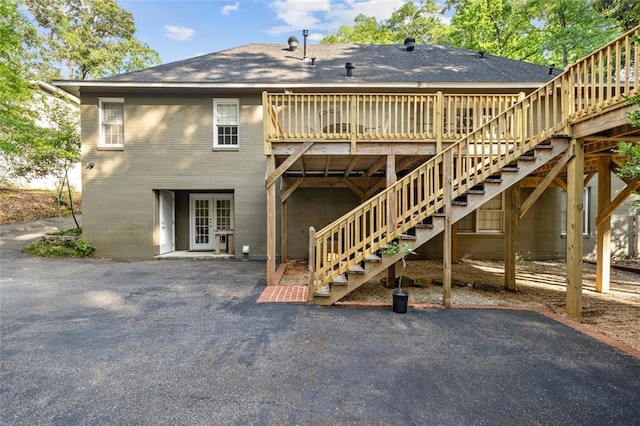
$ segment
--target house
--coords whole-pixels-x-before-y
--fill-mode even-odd
[[[633,76],[612,92],[607,84],[576,74],[581,71],[603,71],[595,56],[577,69],[564,71],[478,52],[437,45],[375,45],[337,44],[299,46],[294,36],[286,44],[252,44],[94,81],[58,81],[56,85],[81,99],[82,163],[91,166],[83,174],[83,234],[101,257],[147,259],[167,253],[186,251],[267,259],[268,282],[272,284],[277,258],[310,258],[313,290],[331,290],[337,276],[351,273],[388,241],[409,234],[422,257],[458,257],[547,259],[567,257],[568,246],[591,252],[596,229],[611,218],[611,211],[596,224],[597,214],[613,204],[605,200],[611,189],[598,192],[595,184],[611,182],[612,147],[632,130],[617,133],[627,107],[620,107],[620,93],[637,91],[637,64],[628,61],[620,66]],[[619,220],[628,226],[606,244],[606,253],[631,253],[634,244],[630,210]],[[512,167],[513,174],[496,179],[502,184],[487,189],[487,180]],[[447,176],[454,176],[455,199],[446,199]],[[593,124],[604,113],[618,114],[605,127]],[[608,188],[624,187],[625,200],[635,186],[618,182]],[[428,237],[416,236],[418,224],[432,230]],[[581,169],[589,179],[574,182]],[[338,219],[355,208],[352,220]],[[608,178],[590,179],[604,169]],[[339,227],[325,232],[320,229],[333,223]],[[389,267],[396,259],[380,262],[380,267]],[[576,148],[576,128],[583,144]],[[434,224],[445,216],[444,229]],[[575,158],[585,159],[575,171]],[[622,43],[635,44],[628,34]],[[575,227],[580,224],[579,248]],[[601,96],[609,104],[599,108]],[[453,154],[451,165],[442,159]],[[612,70],[603,70],[613,80]]]

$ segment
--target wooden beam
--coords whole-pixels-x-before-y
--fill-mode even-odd
[[[445,208],[443,240],[443,303],[446,308],[451,308],[452,264],[451,243],[452,233],[451,219],[452,201],[452,186],[453,164],[453,159],[452,150],[446,152],[443,164],[443,180],[444,188]]]
[[[325,160],[324,176],[327,177],[329,172],[331,160],[334,157],[330,156],[327,156]]]
[[[284,161],[267,177],[266,186],[268,188],[294,163],[313,145],[313,142],[308,142],[299,146],[297,150]]]
[[[352,158],[345,169],[344,174],[345,177],[348,177],[351,172],[355,167],[357,164],[359,160],[359,156],[356,155],[352,157]]]
[[[365,195],[365,192],[363,191],[354,183],[348,178],[344,178],[347,187],[353,192],[362,200]]]
[[[384,166],[385,166],[386,162],[387,161],[385,156],[382,156],[372,164],[367,170],[365,174],[365,176],[370,177]]]
[[[519,218],[520,189],[518,184],[514,185],[505,192],[505,272],[505,283],[504,287],[509,290],[516,291],[516,269],[517,247],[517,234]]]
[[[571,145],[574,152],[574,156],[567,165],[567,201],[566,260],[567,264],[566,291],[566,307],[568,316],[580,317],[582,309],[583,229],[583,213],[584,207],[583,200],[584,154],[582,141],[574,138]]]
[[[388,221],[387,226],[387,230],[390,235],[395,232],[396,214],[396,200],[395,195],[393,192],[389,197],[387,207],[387,215]],[[388,155],[386,158],[386,186],[387,188],[397,182],[397,177],[395,169],[395,155]],[[387,269],[387,284],[395,288],[395,281],[396,267],[394,262]]]
[[[611,223],[610,217],[607,217],[601,224],[597,225],[597,244],[596,248],[597,252],[596,273],[596,291],[602,293],[609,293],[610,285]],[[611,181],[610,158],[605,156],[599,159],[598,168],[598,204],[597,206],[599,214],[605,211],[611,202]]]
[[[276,259],[276,186],[274,181],[271,185],[267,186],[267,253],[267,285],[275,285]],[[272,176],[275,170],[275,157],[271,155],[267,157],[267,175]]]
[[[458,223],[460,222],[456,222],[451,225],[452,229],[451,242],[451,260],[452,264],[454,263],[458,263]]]
[[[596,225],[598,226],[610,217],[613,212],[635,191],[640,187],[640,178],[635,178],[637,179],[630,180],[627,185],[605,209],[601,213],[600,211],[596,220]]]
[[[567,185],[565,181],[560,177],[556,177],[554,180],[554,182],[557,186],[561,188],[566,192],[567,190]]]
[[[562,170],[563,168],[572,157],[573,153],[570,147],[560,158],[553,167],[551,171],[545,176],[538,186],[523,203],[520,210],[519,218],[522,219],[541,195],[554,180]]]
[[[371,187],[365,194],[365,199],[369,199],[379,191],[385,188],[386,182],[386,181],[381,179],[379,183]]]
[[[284,202],[291,196],[296,189],[302,185],[305,180],[305,178],[299,178],[294,181],[292,185],[281,190],[281,201]]]
[[[589,172],[584,179],[583,184],[584,187],[588,186],[588,185],[592,179],[592,178],[598,174],[597,172],[591,171],[593,172]]]
[[[310,227],[308,235],[309,239],[309,243],[308,266],[309,270],[308,295],[308,302],[312,302],[314,297],[315,291],[315,282],[314,278],[315,268],[315,231],[314,227]]]

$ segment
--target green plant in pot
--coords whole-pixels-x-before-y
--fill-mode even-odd
[[[381,250],[383,255],[392,256],[401,253],[402,268],[398,280],[397,278],[396,287],[392,292],[393,300],[393,311],[399,313],[406,313],[407,309],[409,292],[401,288],[404,271],[406,267],[406,257],[410,254],[416,255],[417,253],[411,249],[408,243],[404,242],[401,246],[397,240],[394,240]]]

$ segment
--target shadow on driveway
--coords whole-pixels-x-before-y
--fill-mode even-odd
[[[59,260],[4,256],[0,259],[1,329],[0,424],[204,424],[437,424],[452,425],[595,424],[638,424],[640,417],[640,361],[534,312],[479,310],[412,310],[401,316],[386,308],[319,307],[301,304],[255,304],[264,284],[265,263],[252,261],[170,261],[118,262],[87,259]]]

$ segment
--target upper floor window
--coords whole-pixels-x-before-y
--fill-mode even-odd
[[[120,148],[124,146],[124,99],[120,98],[99,98],[99,147],[113,147]]]
[[[239,144],[239,99],[219,98],[214,100],[214,148],[238,148]]]

